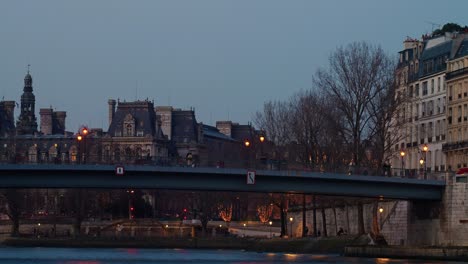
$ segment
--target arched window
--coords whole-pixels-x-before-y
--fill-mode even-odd
[[[136,147],[135,155],[137,159],[141,159],[142,155],[142,150],[139,146],[137,149]]]
[[[120,160],[120,150],[118,147],[114,152],[114,161],[115,161],[119,162]]]
[[[127,147],[125,150],[125,157],[127,161],[131,161],[132,159],[132,152],[130,148],[131,147]]]
[[[37,163],[37,147],[35,146],[31,146],[33,147],[30,147],[28,152],[29,156],[28,159],[30,163]]]
[[[108,146],[106,146],[104,152],[104,159],[107,163],[108,162],[110,161],[110,147]]]
[[[71,146],[69,151],[70,155],[70,159],[72,160],[69,160],[73,163],[77,162],[77,148],[76,146],[72,146],[72,148]]]
[[[126,131],[126,136],[130,136],[133,135],[133,128],[132,124],[126,124],[126,129],[125,127]]]

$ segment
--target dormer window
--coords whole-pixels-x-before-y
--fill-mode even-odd
[[[132,124],[126,124],[125,131],[126,132],[125,135],[128,136],[132,136],[133,134],[133,128]]]
[[[124,136],[128,137],[132,137],[135,136],[135,124],[136,124],[135,120],[131,114],[129,114],[125,117],[123,126],[124,130]]]

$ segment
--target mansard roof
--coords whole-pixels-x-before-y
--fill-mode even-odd
[[[468,55],[468,35],[461,43],[455,55],[455,58],[459,58]]]
[[[448,57],[450,53],[452,48],[452,42],[451,40],[442,43],[430,48],[426,49],[424,49],[422,53],[421,60],[425,61],[423,60],[433,59],[437,57],[445,55],[445,53]]]
[[[192,141],[198,142],[198,124],[196,120],[194,110],[174,110],[172,113],[172,139],[176,142],[180,142],[180,143],[184,142],[186,143]]]
[[[222,133],[215,127],[207,125],[203,125],[203,135],[207,137],[216,138],[221,140],[232,141],[238,141]]]
[[[135,121],[135,131],[143,131],[143,134],[146,135],[156,136],[156,115],[154,111],[154,107],[152,102],[147,101],[137,101],[133,102],[119,102],[115,113],[112,119],[108,132],[111,136],[115,136],[117,131],[122,132],[125,119],[131,116]]]

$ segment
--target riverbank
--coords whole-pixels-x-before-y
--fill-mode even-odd
[[[347,245],[344,250],[344,256],[349,257],[391,258],[412,259],[446,260],[451,261],[468,261],[468,247],[412,247],[390,246],[377,246]]]
[[[300,253],[330,253],[339,254],[343,253],[345,246],[359,244],[359,240],[352,236],[344,236],[342,237],[322,238],[318,239],[310,238],[285,239],[279,238],[268,239],[228,237],[220,238],[171,238],[135,239],[126,239],[120,238],[116,239],[104,238],[12,238],[5,239],[1,244],[4,246],[21,247],[52,247],[97,248],[176,248],[199,249],[235,249],[260,252],[277,252]]]

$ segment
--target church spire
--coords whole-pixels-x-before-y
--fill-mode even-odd
[[[21,112],[19,118],[17,122],[17,134],[33,134],[37,132],[37,123],[35,115],[35,97],[33,93],[32,82],[32,77],[30,74],[30,66],[28,63],[28,70],[26,75],[24,78],[24,86],[23,93],[21,97]]]

